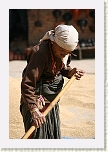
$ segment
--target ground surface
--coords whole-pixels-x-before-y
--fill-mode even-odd
[[[95,138],[95,60],[91,59],[93,60],[75,60],[71,63],[73,67],[77,67],[85,70],[85,76],[79,81],[75,80],[62,97],[60,101],[60,107],[61,127],[62,137],[71,138]],[[9,138],[13,139],[17,139],[22,137],[24,134],[24,129],[23,125],[22,118],[19,111],[20,99],[20,89],[21,77],[21,73],[26,64],[26,61],[10,61],[9,64]],[[65,84],[68,80],[69,79],[65,79]]]

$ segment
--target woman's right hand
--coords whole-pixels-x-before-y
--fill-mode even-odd
[[[35,128],[39,128],[45,121],[46,123],[46,120],[44,116],[39,110],[38,108],[34,108],[34,110],[33,108],[31,112],[30,110],[33,122],[33,125],[37,127]]]

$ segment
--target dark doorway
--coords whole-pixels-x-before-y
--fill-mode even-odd
[[[16,38],[22,37],[23,40],[27,40],[28,34],[27,18],[27,10],[25,9],[10,9],[9,12],[9,38],[10,42],[14,40]]]
[[[11,49],[14,53],[15,54],[22,54],[24,50],[27,46],[28,40],[28,28],[27,13],[27,9],[9,9],[9,52]]]

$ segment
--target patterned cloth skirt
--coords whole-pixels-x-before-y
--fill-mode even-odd
[[[59,106],[59,100],[57,103],[51,111],[47,114],[46,118],[46,122],[43,124],[38,128],[34,131],[30,138],[31,139],[61,139],[60,123]],[[39,94],[41,93],[49,102],[53,101],[54,99],[58,94],[61,90],[63,86],[64,80],[62,76],[63,75],[59,75],[53,82],[49,83],[50,82],[45,82],[37,83],[36,86],[36,93]],[[31,126],[32,126],[32,122],[31,115],[29,110],[27,110],[26,106],[22,100],[21,98],[21,100],[20,111],[22,115],[25,129],[25,131],[26,133]],[[40,90],[41,87],[41,92]]]

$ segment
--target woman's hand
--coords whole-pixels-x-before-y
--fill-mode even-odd
[[[78,81],[79,80],[80,80],[83,75],[84,75],[85,71],[80,69],[76,69],[76,73],[74,75]]]
[[[77,80],[80,80],[83,75],[84,75],[85,71],[80,69],[74,68],[70,71],[69,70],[69,75],[70,79],[73,75],[75,76]]]
[[[39,110],[38,108],[34,108],[31,112],[30,110],[33,122],[33,125],[35,125],[37,129],[38,128],[46,121],[46,120],[44,116]]]

